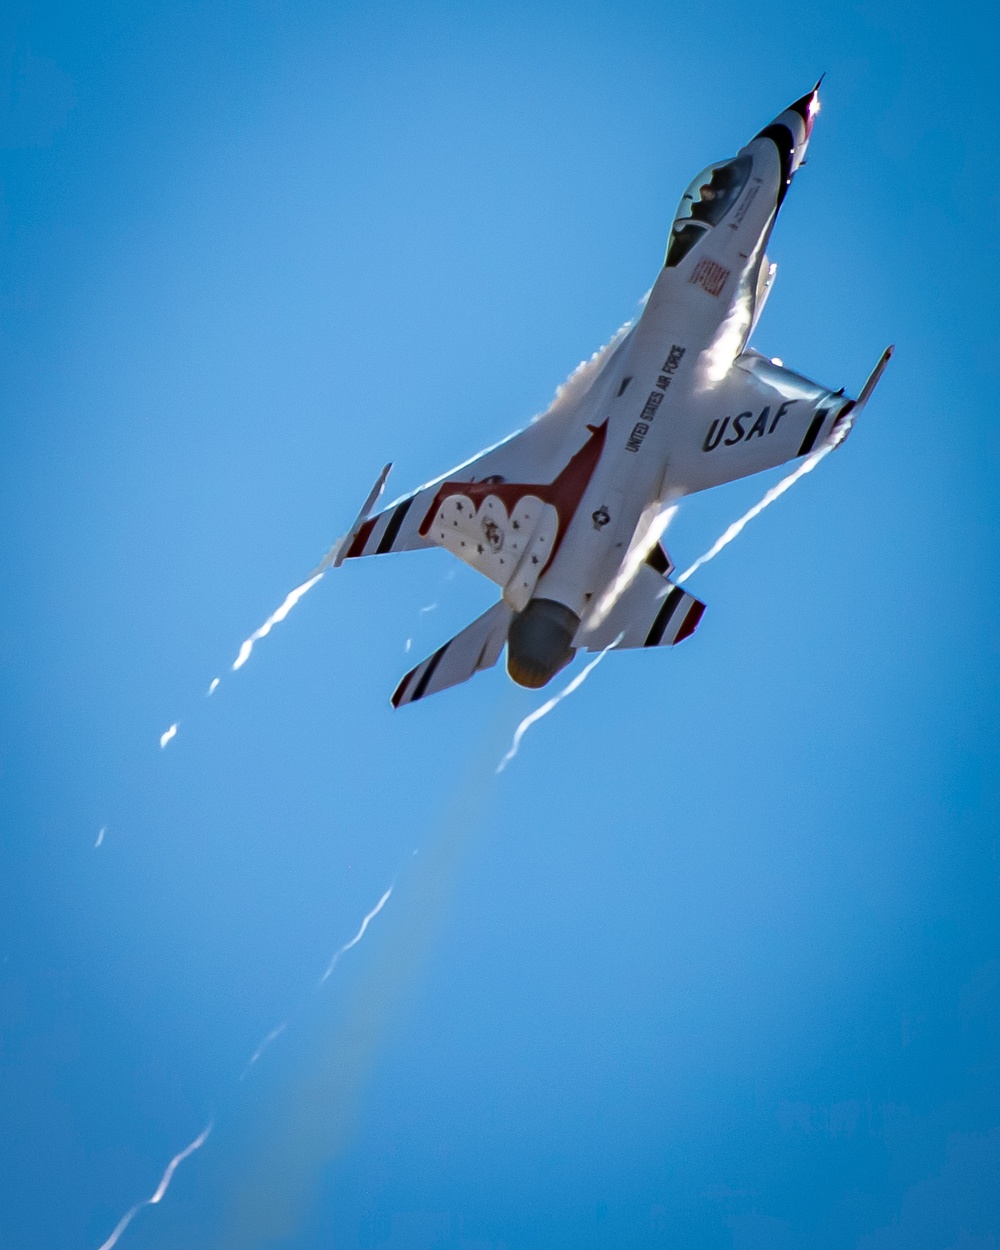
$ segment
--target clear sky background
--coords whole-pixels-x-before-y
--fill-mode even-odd
[[[0,1247],[4,1250],[95,1250],[215,1114],[213,1135],[121,1237],[123,1248],[446,1250],[667,1247],[689,1250],[995,1250],[1000,1244],[1000,960],[998,520],[998,34],[991,6],[901,3],[529,4],[114,3],[6,7],[0,27],[0,559],[0,1024]],[[532,730],[506,773],[493,773],[519,719],[543,700],[495,671],[398,714],[387,703],[398,677],[490,603],[493,588],[439,551],[356,563],[323,580],[233,674],[235,652],[349,524],[382,463],[393,459],[392,497],[445,470],[544,409],[558,383],[630,316],[657,273],[678,196],[705,164],[728,156],[825,72],[822,114],[769,249],[780,269],[754,345],[823,383],[856,391],[887,342],[898,350],[881,387],[846,445],[773,506],[690,584],[709,607],[697,636],[672,652],[610,656],[579,691]],[[666,538],[682,568],[763,492],[773,475],[688,500]],[[394,894],[317,993],[316,979],[394,881]],[[290,1026],[240,1082],[261,1037],[292,1015]]]

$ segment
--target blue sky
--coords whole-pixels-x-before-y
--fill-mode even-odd
[[[213,1135],[121,1237],[120,1246],[500,1250],[635,1246],[717,1250],[996,1250],[1000,1240],[1000,1000],[997,546],[997,21],[985,6],[544,4],[105,4],[11,9],[0,27],[0,429],[0,535],[5,596],[0,625],[0,1107],[0,1247],[96,1249],[214,1114]],[[489,604],[492,589],[438,551],[357,563],[322,581],[234,675],[236,650],[346,528],[385,459],[397,495],[516,428],[629,316],[656,274],[678,196],[701,167],[729,155],[824,72],[823,111],[770,247],[779,275],[754,345],[823,383],[855,390],[889,341],[898,354],[853,436],[691,581],[709,607],[697,637],[671,653],[610,656],[575,695],[534,728],[502,777],[493,772],[519,720],[542,699],[510,685],[501,669],[398,714],[387,703],[399,675]],[[767,475],[689,500],[666,536],[678,564],[694,559],[775,479]],[[315,981],[392,883],[393,896],[318,992]],[[263,1035],[292,1020],[243,1083],[238,1077]]]

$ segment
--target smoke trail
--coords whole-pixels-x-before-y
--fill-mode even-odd
[[[547,715],[564,699],[577,690],[610,650],[614,648],[624,635],[620,634],[592,660],[567,684],[565,688],[521,721],[516,730],[510,747],[494,771],[501,774],[518,753],[521,741],[529,728]]]
[[[102,826],[99,830],[94,845],[94,849],[98,848],[102,845],[107,828],[107,826]]]
[[[179,723],[175,722],[160,736],[159,743],[161,749],[165,748],[168,743],[176,736],[179,727]]]
[[[698,569],[711,560],[739,535],[746,525],[789,489],[802,477],[813,469],[842,440],[838,439],[828,443],[809,457],[792,472],[765,493],[762,499],[736,521],[732,523],[712,547],[695,561],[676,581],[682,583],[692,576]]]
[[[371,921],[382,909],[392,894],[395,882],[385,892],[374,907],[364,918],[358,931],[352,939],[341,947],[332,957],[325,971],[318,981],[317,986],[324,984],[332,973],[341,956],[360,942],[364,935]]]
[[[230,1196],[224,1232],[212,1240],[212,1250],[263,1250],[291,1236],[310,1207],[323,1170],[348,1144],[362,1110],[361,1097],[388,1027],[411,993],[454,892],[455,880],[467,848],[481,826],[483,809],[491,797],[498,734],[510,715],[505,706],[487,730],[482,750],[453,795],[436,835],[409,862],[409,870],[383,928],[379,926],[380,941],[345,1003],[325,1004],[336,1011],[300,1037],[309,1049],[292,1060],[264,1120],[250,1142],[244,1133],[237,1146],[241,1155],[232,1161],[238,1176],[226,1186]]]
[[[153,1195],[132,1207],[122,1218],[111,1234],[99,1248],[99,1250],[111,1250],[137,1214],[145,1207],[160,1204],[172,1180],[177,1167],[204,1144],[212,1130],[214,1121],[210,1119],[204,1130],[186,1147],[171,1159]]]
[[[220,679],[216,677],[213,678],[207,691],[206,697],[210,697],[216,690],[220,683]]]

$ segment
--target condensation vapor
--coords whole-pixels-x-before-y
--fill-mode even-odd
[[[566,687],[521,721],[516,730],[510,747],[495,769],[497,774],[501,774],[518,753],[522,739],[529,728],[547,715],[562,701],[577,690],[606,655],[622,639],[621,633],[599,653],[568,683]]]
[[[247,661],[255,644],[269,634],[275,625],[285,620],[289,613],[311,588],[320,581],[324,573],[316,573],[288,594],[278,609],[256,630],[242,643],[237,657],[232,666],[232,671],[238,671]]]
[[[334,953],[325,970],[313,987],[315,992],[329,979],[341,957],[361,941],[371,922],[379,913],[388,901],[393,891],[393,882],[370,911],[364,917],[357,933]],[[291,1016],[270,1031],[261,1042],[247,1063],[240,1077],[241,1082],[275,1041],[283,1034],[291,1021]]]
[[[260,1043],[246,1064],[240,1076],[240,1081],[244,1080],[253,1067],[277,1038],[281,1036],[288,1027],[290,1020],[285,1020],[270,1030]]]
[[[156,1189],[151,1197],[133,1206],[122,1218],[111,1234],[99,1248],[99,1250],[112,1250],[133,1219],[146,1207],[157,1205],[161,1202],[167,1191],[175,1173],[180,1164],[204,1145],[213,1128],[213,1123],[211,1119],[200,1134],[186,1147],[171,1159]]]
[[[102,845],[107,830],[107,826],[102,826],[99,830],[94,845],[94,849],[98,848]]]
[[[336,541],[318,565],[304,582],[290,592],[277,610],[241,644],[238,655],[232,666],[232,671],[237,671],[245,664],[252,651],[254,644],[267,636],[275,625],[281,623],[307,592],[321,580],[325,573],[335,562],[345,539],[342,537]]]
[[[837,445],[838,440],[829,443],[809,457],[792,472],[767,491],[765,495],[741,517],[730,525],[717,541],[681,575],[676,579],[678,583],[683,583],[688,579],[701,567],[713,559],[742,532],[746,525],[760,514],[804,476],[813,470],[820,461]]]
[[[320,978],[317,984],[322,986],[332,974],[339,960],[345,952],[351,949],[361,941],[370,923],[379,913],[391,897],[394,886],[394,882],[385,892],[370,912],[365,915],[358,931],[353,938],[338,949],[332,957],[326,969]]]
[[[179,723],[175,722],[160,736],[159,743],[161,749],[165,748],[168,743],[176,736],[179,727]]]
[[[264,1125],[254,1134],[253,1145],[241,1137],[242,1158],[233,1162],[238,1172],[224,1234],[213,1242],[213,1250],[256,1250],[282,1243],[293,1235],[313,1204],[323,1170],[350,1142],[361,1111],[361,1096],[388,1026],[410,992],[423,966],[455,890],[456,877],[469,844],[482,825],[483,811],[493,792],[491,781],[499,736],[510,714],[506,705],[488,729],[481,753],[457,789],[435,836],[411,860],[374,953],[356,981],[348,1000],[329,1005],[330,1016],[301,1037],[310,1044],[309,1053],[299,1057]]]

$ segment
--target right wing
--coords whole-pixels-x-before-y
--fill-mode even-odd
[[[737,358],[727,376],[697,404],[683,442],[675,447],[671,467],[681,494],[698,491],[775,467],[841,441],[872,392],[893,351],[890,347],[883,355],[857,400],[817,384],[750,349]]]

